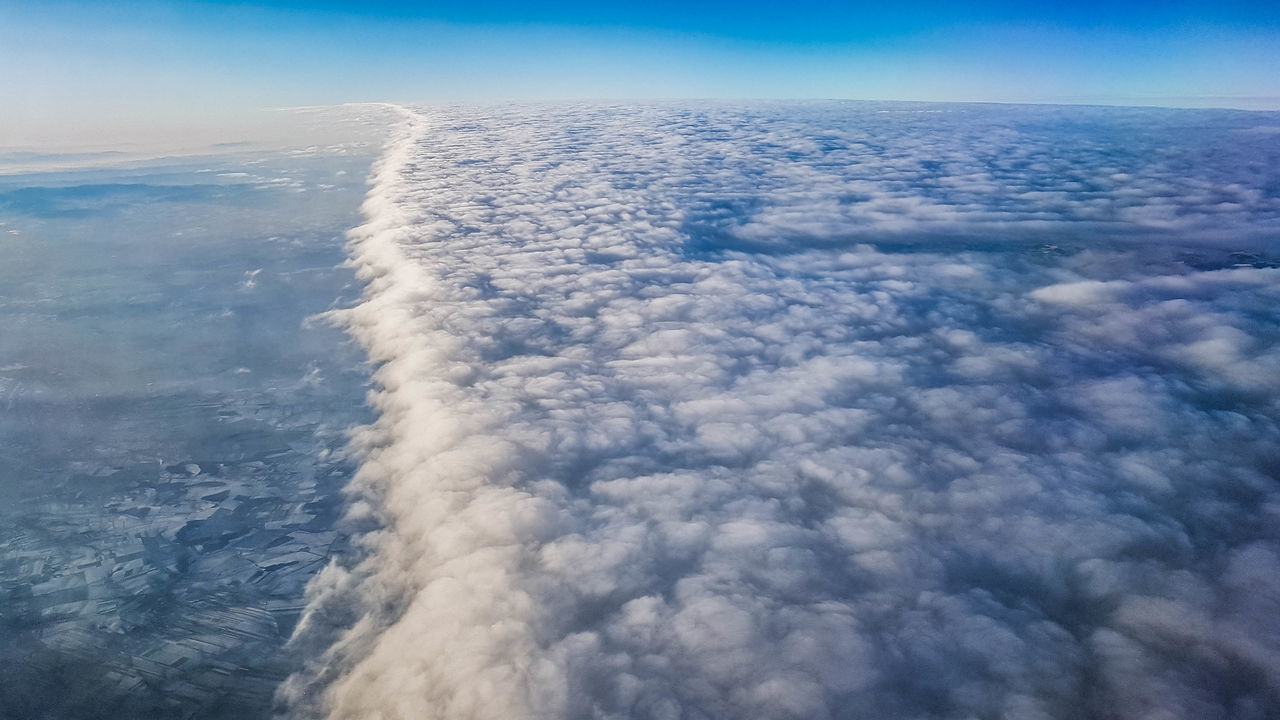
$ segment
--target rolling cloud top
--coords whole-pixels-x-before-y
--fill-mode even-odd
[[[1273,250],[1280,208],[1274,116],[1242,113],[803,103],[799,105],[527,106],[409,109],[377,170],[350,253],[367,290],[362,305],[336,315],[378,366],[371,401],[380,416],[354,440],[363,458],[347,522],[363,530],[360,559],[319,576],[293,646],[314,658],[279,694],[296,716],[435,718],[1263,717],[1280,704],[1280,550],[1276,448],[1280,446],[1280,273]]]

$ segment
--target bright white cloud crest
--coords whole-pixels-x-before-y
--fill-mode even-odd
[[[798,106],[525,107],[412,109],[377,170],[351,254],[367,289],[363,303],[339,317],[376,362],[375,422],[355,437],[363,459],[348,520],[362,531],[360,561],[327,569],[315,582],[294,646],[315,659],[280,692],[297,717],[402,718],[1261,718],[1280,706],[1279,322],[1280,272],[1262,251],[1275,241],[1280,200],[1255,162],[1276,138],[1201,126],[1164,111],[962,108],[945,113],[887,112],[904,106]]]

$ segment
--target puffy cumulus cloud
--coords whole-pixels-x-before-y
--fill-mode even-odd
[[[955,107],[933,115],[885,113],[880,106],[820,105],[746,108],[678,106],[405,109],[402,130],[380,163],[350,252],[366,288],[364,303],[339,316],[376,364],[375,421],[353,440],[363,456],[348,520],[360,530],[360,556],[317,577],[293,644],[312,659],[280,689],[282,708],[298,717],[371,718],[1268,718],[1280,708],[1280,394],[1280,274],[1264,253],[1278,213],[1273,174],[1254,172],[1259,151],[1277,155],[1274,136],[1215,131],[1257,121],[1228,114]]]

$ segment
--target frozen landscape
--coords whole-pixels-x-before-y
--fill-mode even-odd
[[[304,585],[347,541],[334,524],[353,465],[345,451],[347,426],[364,421],[362,356],[337,330],[308,318],[359,296],[350,273],[341,269],[343,232],[353,224],[377,141],[358,137],[350,143],[280,153],[231,148],[216,156],[133,160],[55,157],[7,156],[10,173],[0,175],[0,665],[0,718],[244,718],[269,716],[274,688],[292,669],[278,652],[298,619]],[[89,161],[90,170],[56,169]]]
[[[349,142],[290,152],[253,152],[53,170],[11,168],[0,176],[0,662],[0,717],[313,718],[761,718],[1271,718],[1280,708],[1280,112],[817,101],[813,102],[437,105],[370,108]]]

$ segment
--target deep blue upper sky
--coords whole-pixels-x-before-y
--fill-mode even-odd
[[[1153,28],[1184,23],[1248,26],[1275,25],[1280,16],[1280,6],[1273,3],[1137,0],[1105,2],[1093,0],[1056,4],[993,0],[982,2],[952,2],[913,0],[906,2],[823,2],[812,0],[772,2],[762,0],[682,2],[665,0],[599,3],[580,0],[536,3],[503,1],[483,3],[483,8],[472,2],[406,2],[379,0],[373,2],[278,0],[256,3],[264,7],[400,18],[427,17],[463,22],[511,23],[542,22],[582,25],[609,24],[703,31],[728,35],[785,41],[808,38],[840,40],[877,35],[885,31],[904,30],[963,22],[999,22],[1032,21],[1078,28],[1114,27]],[[217,2],[225,6],[246,5],[240,2]]]
[[[594,98],[800,98],[817,97],[1258,107],[1280,107],[1280,3],[1135,1],[1058,3],[917,1],[852,3],[748,0],[617,2],[421,2],[322,0],[53,2],[0,0],[0,94],[7,111],[0,119],[0,147],[74,142],[94,144],[190,129],[196,119],[213,129],[254,108],[385,100],[399,101]]]

